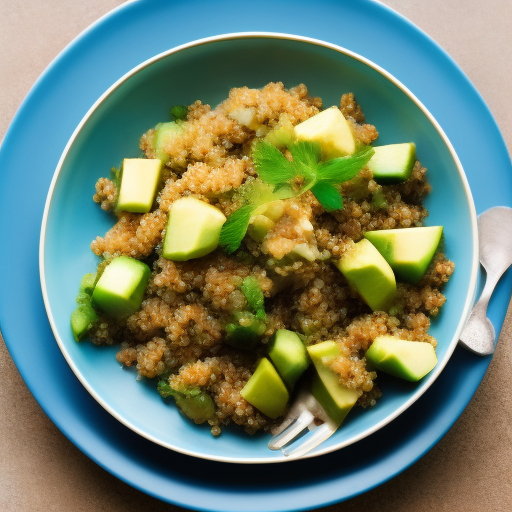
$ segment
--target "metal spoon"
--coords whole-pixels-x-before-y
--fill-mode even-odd
[[[461,334],[459,342],[467,349],[479,355],[489,355],[494,352],[496,343],[494,327],[486,315],[487,307],[494,288],[503,274],[512,264],[512,208],[506,207],[494,207],[481,214],[478,219],[480,262],[486,271],[486,282],[480,298],[473,308],[467,323]]]

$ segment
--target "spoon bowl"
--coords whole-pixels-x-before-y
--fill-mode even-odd
[[[487,317],[487,307],[494,288],[503,274],[512,264],[512,208],[506,207],[494,207],[481,214],[478,219],[480,261],[486,272],[486,281],[484,289],[478,301],[475,305],[460,338],[460,343],[469,350],[480,355],[489,355],[494,352],[496,344],[495,330],[491,322]]]

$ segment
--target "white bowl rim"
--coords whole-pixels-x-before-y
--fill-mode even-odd
[[[56,326],[47,292],[44,259],[47,222],[53,194],[65,160],[72,145],[85,124],[103,101],[127,80],[143,69],[168,56],[190,48],[216,42],[255,38],[280,39],[307,43],[336,51],[352,58],[366,65],[379,73],[401,90],[425,115],[441,137],[449,151],[457,168],[466,196],[471,216],[471,224],[473,257],[469,285],[469,289],[460,320],[444,357],[429,375],[426,384],[414,392],[411,397],[393,412],[371,427],[364,430],[357,435],[331,446],[322,445],[302,458],[309,458],[333,452],[357,442],[385,426],[407,409],[422,396],[437,378],[446,365],[457,345],[460,335],[468,317],[475,297],[479,263],[477,217],[474,202],[468,181],[459,158],[453,146],[441,126],[430,112],[423,104],[404,84],[383,68],[365,57],[341,46],[318,39],[285,33],[254,31],[222,34],[196,40],[177,46],[153,56],[130,70],[105,91],[89,109],[72,134],[61,155],[52,179],[46,201],[42,220],[39,249],[39,261],[40,279],[44,304],[52,330],[63,356],[78,379],[91,395],[103,408],[124,425],[143,437],[159,445],[183,454],[214,461],[242,464],[264,464],[290,461],[295,459],[284,455],[258,458],[248,457],[241,459],[225,456],[216,456],[182,448],[156,438],[134,425],[120,414],[100,396],[81,373],[67,350]]]

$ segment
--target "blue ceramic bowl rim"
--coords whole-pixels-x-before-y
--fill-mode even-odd
[[[401,82],[382,67],[363,56],[346,48],[319,39],[285,33],[269,32],[240,32],[217,35],[192,41],[175,47],[160,53],[146,60],[129,71],[104,92],[89,109],[71,136],[62,153],[52,179],[45,204],[41,227],[39,250],[39,259],[40,279],[43,299],[50,325],[58,345],[66,361],[80,382],[97,402],[114,417],[124,425],[141,436],[161,446],[190,456],[222,462],[245,464],[260,464],[292,461],[291,457],[250,458],[236,459],[224,456],[212,456],[203,454],[199,451],[191,451],[160,440],[134,425],[120,414],[99,395],[76,366],[61,337],[54,319],[46,287],[45,260],[45,244],[47,223],[54,191],[67,156],[73,144],[84,126],[92,115],[107,98],[120,86],[140,71],[153,64],[171,55],[193,47],[224,41],[255,38],[281,39],[312,44],[339,52],[366,65],[383,76],[399,89],[421,110],[440,136],[450,153],[463,186],[471,216],[472,253],[471,272],[468,291],[460,320],[442,360],[439,360],[435,368],[427,377],[427,382],[390,415],[358,434],[344,441],[322,449],[322,445],[302,458],[314,457],[332,452],[359,441],[388,424],[418,400],[433,383],[446,365],[458,343],[459,337],[466,321],[469,316],[476,292],[479,264],[477,218],[474,202],[468,181],[459,158],[452,144],[436,119],[417,97]]]

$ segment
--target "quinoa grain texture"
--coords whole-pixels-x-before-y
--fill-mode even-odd
[[[121,344],[116,359],[124,365],[135,367],[140,378],[163,379],[175,390],[198,387],[211,394],[217,411],[208,421],[213,435],[219,435],[223,426],[233,422],[251,433],[271,428],[272,422],[242,398],[240,392],[253,373],[257,361],[265,352],[268,341],[277,329],[286,328],[300,333],[309,345],[331,339],[339,345],[341,355],[329,363],[342,384],[359,392],[359,406],[372,407],[380,395],[375,372],[367,370],[364,354],[376,336],[387,334],[436,345],[436,340],[429,335],[430,318],[437,315],[445,300],[442,290],[454,270],[454,265],[439,251],[418,286],[399,283],[397,297],[390,312],[372,312],[348,285],[344,277],[328,260],[340,257],[362,238],[364,231],[422,226],[428,213],[421,202],[430,191],[425,168],[417,161],[410,179],[400,185],[382,186],[375,182],[370,171],[365,168],[352,180],[342,185],[343,210],[326,213],[311,192],[286,200],[282,215],[260,243],[246,236],[239,251],[228,257],[219,248],[208,256],[184,262],[172,262],[161,257],[161,246],[169,210],[178,198],[192,196],[215,206],[228,215],[241,205],[236,189],[256,176],[250,156],[253,143],[285,120],[296,125],[322,110],[322,99],[309,96],[306,86],[302,84],[288,90],[280,83],[271,83],[260,89],[232,88],[227,99],[214,109],[198,101],[190,106],[180,134],[167,142],[163,149],[169,156],[153,210],[145,215],[115,211],[116,185],[108,178],[99,178],[93,200],[116,216],[116,224],[102,237],[98,236],[91,244],[92,249],[101,259],[100,270],[112,257],[124,255],[143,260],[152,267],[152,275],[140,309],[122,323],[102,316],[90,333],[91,342],[101,345]],[[265,296],[266,326],[261,341],[253,352],[236,350],[225,343],[227,323],[232,322],[234,313],[248,310],[247,300],[240,289],[243,278],[255,276]],[[367,123],[363,112],[352,93],[341,95],[340,108],[360,142],[368,145],[378,137],[377,128]],[[141,138],[140,147],[148,158],[155,157],[154,130],[150,129]],[[297,246],[308,249],[313,258],[290,257]]]

